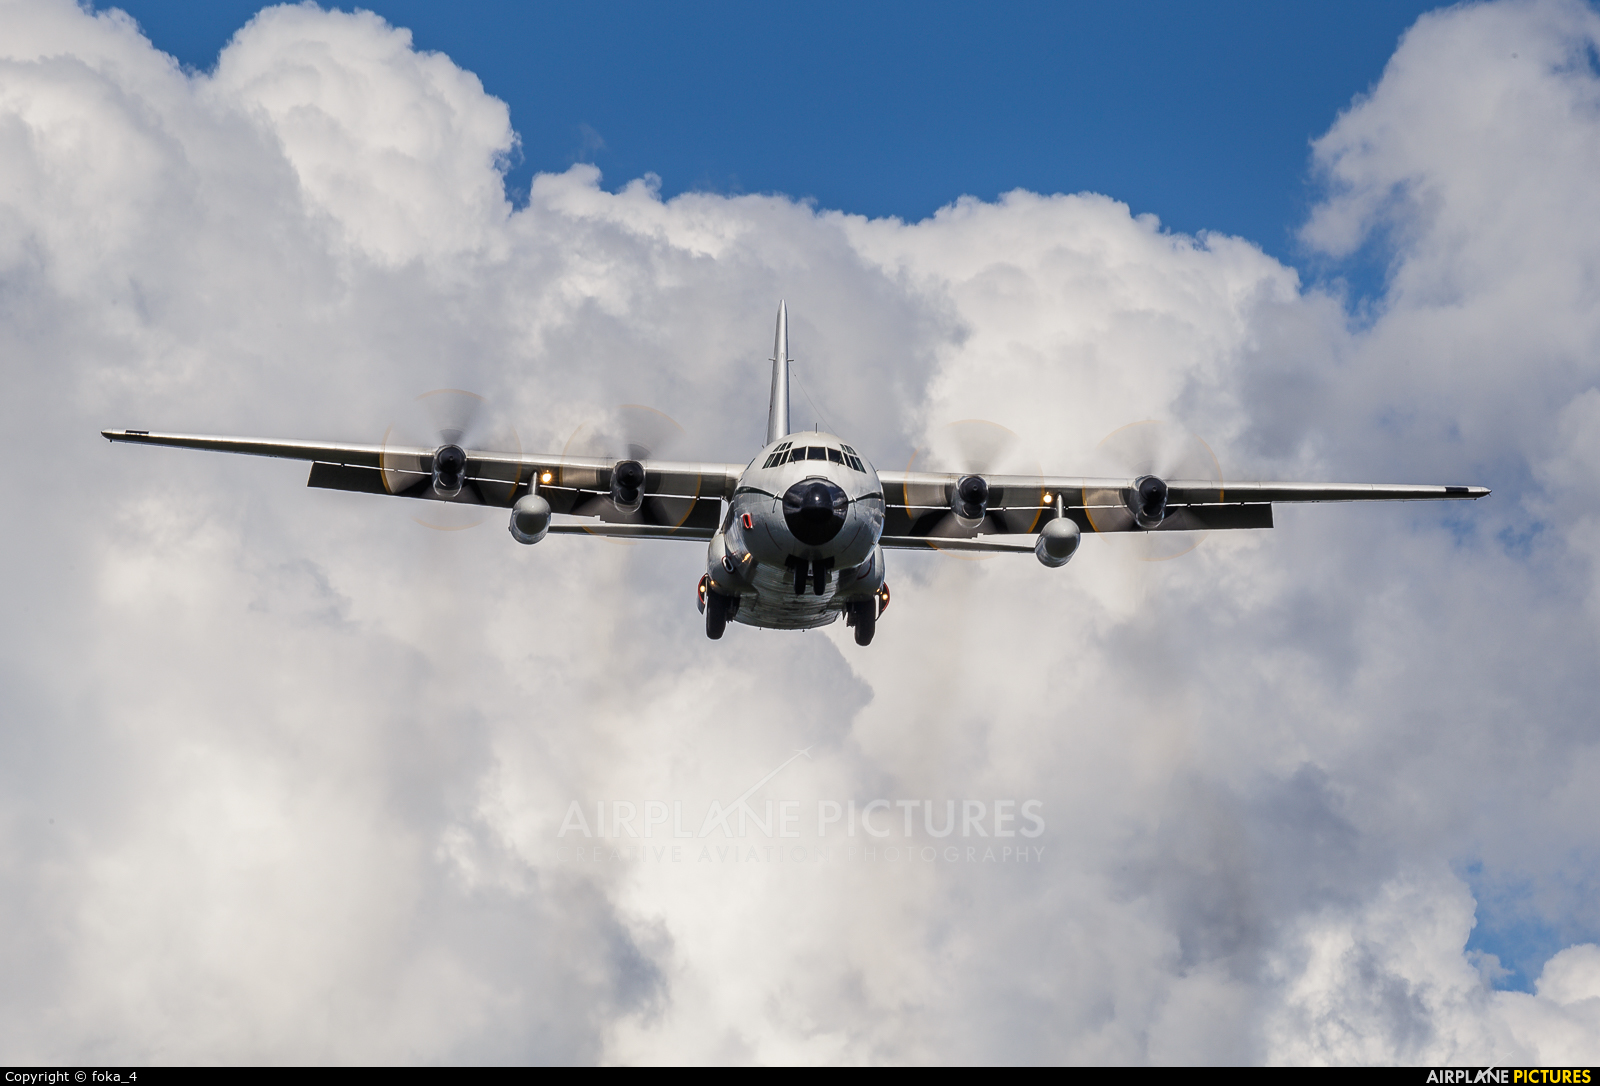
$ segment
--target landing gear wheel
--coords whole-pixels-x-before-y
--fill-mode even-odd
[[[715,640],[722,637],[726,627],[731,602],[730,598],[712,590],[708,590],[705,595],[706,637]]]
[[[876,600],[868,600],[865,607],[856,613],[854,617],[855,640],[858,645],[865,646],[870,644],[874,636],[877,615],[876,610]]]

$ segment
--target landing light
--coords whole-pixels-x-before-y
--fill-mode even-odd
[[[1052,500],[1052,495],[1046,491],[1042,496],[1042,503],[1048,505]]]
[[[547,484],[551,482],[553,477],[551,472],[547,471],[541,475],[540,482]]]

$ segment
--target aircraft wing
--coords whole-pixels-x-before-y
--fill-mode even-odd
[[[1133,479],[986,475],[990,495],[984,521],[973,529],[963,529],[950,514],[952,490],[962,476],[954,473],[878,472],[887,505],[883,544],[892,547],[937,547],[962,550],[1021,550],[1020,538],[1037,532],[1060,499],[1064,512],[1086,532],[1140,531],[1127,513],[1123,497],[1134,485]],[[1168,480],[1167,516],[1154,531],[1272,528],[1272,504],[1286,502],[1318,502],[1475,499],[1489,494],[1487,488],[1472,486],[1250,482],[1226,483]]]
[[[710,538],[719,521],[721,501],[730,499],[744,464],[645,460],[645,499],[637,513],[622,513],[608,499],[614,461],[598,458],[467,450],[466,483],[454,498],[441,497],[432,486],[432,448],[373,444],[353,444],[153,432],[138,430],[105,430],[101,434],[111,441],[195,449],[310,461],[309,487],[509,508],[535,486],[556,513],[581,517],[588,523],[552,523],[551,531],[639,538]]]

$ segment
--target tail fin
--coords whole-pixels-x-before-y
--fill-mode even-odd
[[[766,443],[771,444],[778,441],[789,433],[789,400],[788,375],[789,355],[786,306],[781,300],[776,324],[771,395]]]

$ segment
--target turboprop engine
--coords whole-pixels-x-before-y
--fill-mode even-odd
[[[642,503],[646,474],[642,464],[635,460],[625,460],[617,463],[612,471],[611,484],[611,499],[619,511],[626,513],[637,512]]]
[[[510,534],[520,543],[531,545],[543,539],[548,532],[552,510],[547,500],[536,494],[529,494],[518,500],[512,509],[509,527]]]
[[[1136,479],[1132,488],[1126,492],[1126,503],[1138,527],[1145,530],[1155,529],[1165,519],[1168,494],[1168,486],[1164,480],[1147,474]]]
[[[959,479],[952,491],[951,507],[954,517],[963,528],[969,530],[977,528],[986,517],[989,486],[982,476],[968,475]]]
[[[464,487],[467,457],[460,445],[446,444],[438,448],[433,457],[433,485],[436,492],[442,497],[448,499],[456,497]]]

